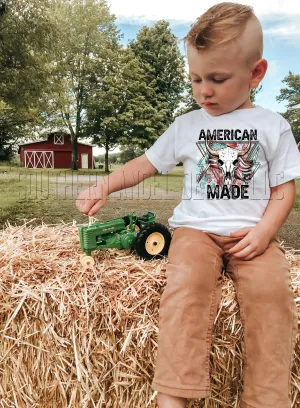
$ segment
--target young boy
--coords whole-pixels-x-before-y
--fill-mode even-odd
[[[231,275],[237,292],[245,338],[244,365],[244,386],[240,408],[291,408],[290,372],[297,331],[297,312],[290,281],[289,265],[276,234],[292,209],[295,198],[295,178],[300,177],[300,156],[289,123],[279,114],[252,104],[249,97],[250,89],[258,87],[267,70],[267,61],[262,58],[263,40],[261,24],[249,6],[233,3],[220,3],[207,10],[195,23],[185,39],[194,98],[202,108],[176,118],[174,122],[145,154],[131,161],[79,195],[77,199],[77,209],[85,214],[94,215],[104,204],[109,193],[135,185],[158,172],[167,173],[180,161],[184,163],[185,180],[182,200],[169,220],[170,226],[175,229],[170,247],[166,272],[167,283],[160,302],[158,348],[155,375],[151,387],[158,392],[158,408],[179,408],[185,406],[187,398],[204,398],[210,395],[209,361],[213,324],[221,296],[220,274],[224,268]]]

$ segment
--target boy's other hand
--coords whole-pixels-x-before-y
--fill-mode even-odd
[[[239,237],[243,238],[228,251],[228,252],[238,258],[246,260],[250,260],[256,256],[261,254],[265,251],[269,244],[271,237],[265,230],[261,229],[257,227],[246,227],[231,233],[230,234],[231,237]]]
[[[76,208],[82,213],[87,215],[92,216],[98,212],[104,205],[107,199],[107,194],[104,188],[101,188],[101,186],[94,185],[86,189],[79,194],[76,199]]]

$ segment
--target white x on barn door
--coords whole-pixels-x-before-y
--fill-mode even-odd
[[[54,166],[54,160],[53,151],[25,151],[25,167],[28,168],[53,168]]]

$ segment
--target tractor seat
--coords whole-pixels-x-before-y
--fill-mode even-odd
[[[125,227],[126,226],[130,224],[130,220],[129,216],[125,216],[123,218],[125,223]]]
[[[148,222],[149,220],[149,216],[144,216],[146,215],[139,217],[139,220],[144,222]]]

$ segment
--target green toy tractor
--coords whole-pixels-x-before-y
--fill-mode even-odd
[[[139,217],[135,212],[133,212],[123,217],[103,222],[96,222],[91,225],[79,226],[78,225],[81,249],[85,253],[81,255],[81,264],[86,268],[94,266],[94,260],[91,255],[94,250],[109,248],[125,249],[134,248],[141,259],[147,260],[164,256],[168,253],[171,240],[171,234],[168,228],[161,224],[155,221],[156,214],[150,211]]]

